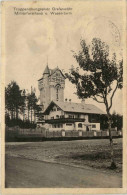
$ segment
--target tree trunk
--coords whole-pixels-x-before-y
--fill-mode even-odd
[[[18,108],[16,108],[16,119],[18,119]]]
[[[11,119],[13,119],[13,110],[11,110]]]
[[[25,120],[25,109],[23,107],[23,123]]]
[[[29,107],[28,109],[28,122],[29,120]]]
[[[36,123],[36,118],[35,109],[34,112],[34,123]]]
[[[32,107],[31,109],[31,124],[32,122]]]
[[[109,136],[110,144],[111,158],[111,169],[115,169],[116,168],[116,164],[114,158],[114,153],[113,146],[113,142],[111,130],[111,125],[112,121],[111,120],[111,116],[109,112],[109,110],[107,114],[108,114],[108,115],[109,129],[108,127],[109,131]]]

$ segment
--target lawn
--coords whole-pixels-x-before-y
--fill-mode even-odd
[[[118,139],[114,139],[114,150],[115,160],[117,164],[117,169],[115,170],[111,170],[109,169],[110,163],[110,148],[109,141],[108,139],[88,140],[66,141],[48,141],[44,142],[16,143],[6,143],[6,155],[10,156],[14,156],[42,161],[55,162],[60,163],[67,164],[80,167],[100,169],[103,171],[107,171],[111,173],[112,174],[120,173],[121,175],[122,169],[122,139],[120,138]]]

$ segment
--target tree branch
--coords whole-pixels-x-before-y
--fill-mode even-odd
[[[93,97],[93,100],[97,101],[99,103],[104,103],[104,101],[100,101],[95,97]]]
[[[116,91],[118,87],[118,81],[114,90],[110,99],[110,103],[109,110],[111,109],[112,105],[112,100]]]
[[[95,95],[99,97],[102,98],[104,97],[98,94]]]

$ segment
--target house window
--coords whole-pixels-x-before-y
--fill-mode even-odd
[[[78,128],[82,128],[82,123],[79,123],[78,126]]]
[[[51,119],[54,119],[54,117],[51,117]]]
[[[92,125],[92,128],[96,128],[96,125]]]
[[[74,115],[68,115],[68,118],[74,118]]]
[[[80,118],[80,115],[78,113],[77,118]]]
[[[63,128],[63,124],[60,124],[60,128]]]
[[[56,111],[56,108],[53,108],[52,111]]]
[[[61,115],[60,118],[64,118],[64,115]]]
[[[60,111],[62,109],[58,108],[57,107],[57,111]]]
[[[68,123],[67,122],[66,126],[72,126],[72,124]]]
[[[59,115],[56,115],[56,119],[59,119]]]

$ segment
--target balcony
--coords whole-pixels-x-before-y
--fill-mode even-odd
[[[80,122],[84,122],[85,120],[86,119],[76,118],[61,118],[57,119],[49,119],[44,121],[49,124],[62,123],[69,123]]]

